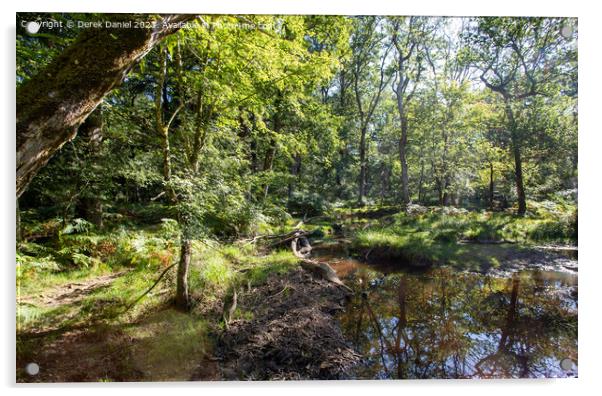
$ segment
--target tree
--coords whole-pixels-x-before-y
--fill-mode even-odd
[[[506,119],[506,127],[510,137],[514,166],[516,189],[518,200],[518,215],[524,215],[527,209],[522,155],[525,132],[518,124],[517,120],[524,105],[537,96],[548,94],[551,86],[573,67],[576,60],[570,46],[570,41],[575,37],[564,38],[560,33],[565,23],[564,19],[552,18],[480,18],[475,20],[466,36],[471,48],[475,66],[479,71],[479,78],[487,88],[501,96]]]
[[[28,80],[17,88],[16,142],[17,146],[16,175],[16,188],[17,198],[21,195],[37,172],[45,165],[53,154],[66,142],[74,138],[78,127],[102,100],[104,96],[122,81],[133,66],[158,42],[179,29],[178,23],[192,19],[193,15],[168,15],[153,18],[154,26],[150,28],[133,29],[125,28],[107,28],[86,30],[66,49],[34,77]],[[149,22],[142,15],[113,15],[110,21],[117,23],[132,20]]]
[[[353,77],[353,85],[357,109],[359,117],[359,129],[360,133],[359,152],[360,171],[358,185],[358,204],[363,206],[366,193],[367,158],[366,160],[367,144],[366,139],[369,126],[384,89],[388,84],[392,76],[388,71],[386,67],[387,58],[391,48],[391,43],[386,43],[386,36],[382,31],[381,19],[377,17],[364,17],[356,20],[355,30],[351,39],[352,57],[351,70]]]
[[[410,202],[407,154],[408,134],[408,123],[407,106],[415,94],[423,70],[424,46],[424,22],[420,17],[413,17],[406,18],[392,18],[391,23],[392,42],[396,51],[395,62],[395,72],[392,87],[396,100],[400,126],[400,134],[398,146],[401,167],[402,195],[402,201],[405,206]]]

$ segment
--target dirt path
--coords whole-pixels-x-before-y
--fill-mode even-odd
[[[92,293],[104,288],[108,287],[118,278],[126,274],[128,270],[93,278],[80,282],[67,283],[48,290],[41,294],[36,295],[22,296],[18,299],[18,303],[32,304],[41,307],[56,307],[64,305],[77,303]]]

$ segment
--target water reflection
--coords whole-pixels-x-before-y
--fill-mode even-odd
[[[436,269],[423,273],[396,272],[390,268],[375,269],[350,260],[328,260],[349,286],[353,285],[358,292],[340,318],[346,336],[364,357],[364,362],[353,375],[358,378],[508,378],[577,376],[577,370],[565,371],[560,366],[560,361],[568,358],[577,363],[577,275],[546,272],[527,272],[518,274],[511,278],[499,278],[475,274],[459,273],[449,269]]]

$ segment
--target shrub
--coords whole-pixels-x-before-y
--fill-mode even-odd
[[[288,202],[288,209],[293,215],[302,216],[317,216],[326,212],[331,206],[320,194],[303,192],[294,192]]]

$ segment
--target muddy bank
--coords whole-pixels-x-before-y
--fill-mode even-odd
[[[571,251],[570,255],[545,247],[530,247],[513,244],[469,244],[459,243],[448,249],[450,255],[437,258],[427,257],[406,252],[402,249],[380,246],[369,248],[363,248],[352,245],[348,245],[345,249],[351,256],[367,263],[398,267],[408,269],[425,269],[433,267],[450,266],[457,270],[499,276],[509,276],[513,273],[528,270],[553,271],[572,273],[578,273],[578,261],[576,257],[576,252]]]
[[[216,357],[220,362],[222,380],[254,380],[345,379],[349,369],[359,361],[360,357],[347,343],[334,316],[342,311],[351,294],[339,286],[324,280],[316,279],[302,269],[297,269],[286,275],[271,275],[265,284],[243,294],[239,300],[239,310],[253,314],[251,318],[234,320],[219,338],[216,350]],[[191,379],[203,379],[200,373]]]

